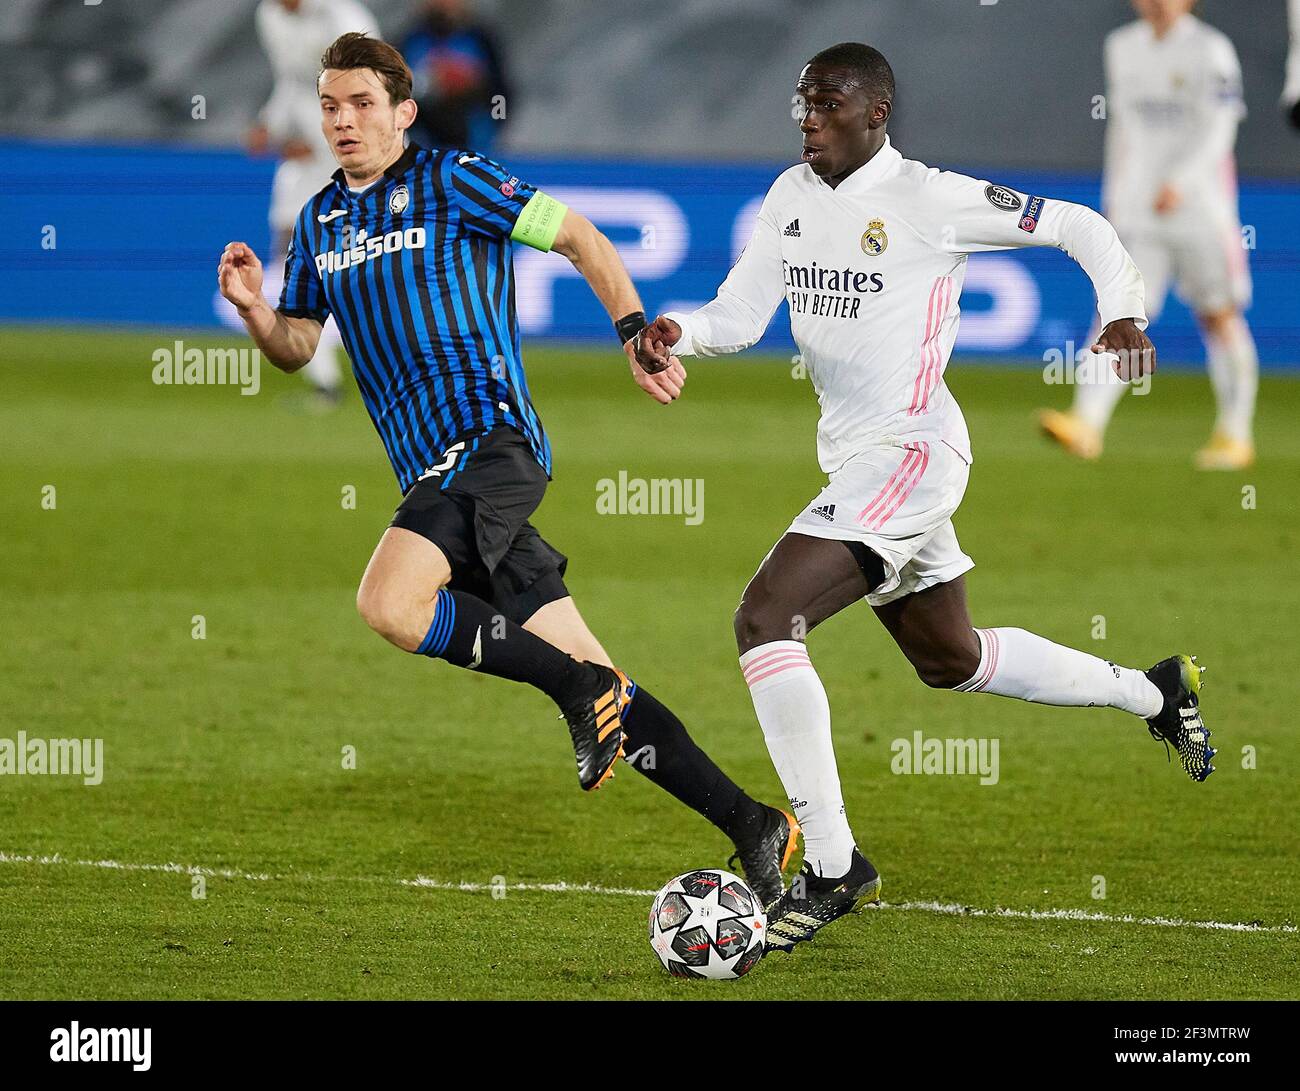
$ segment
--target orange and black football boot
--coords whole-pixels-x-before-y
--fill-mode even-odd
[[[792,814],[764,804],[765,818],[759,830],[752,840],[736,843],[736,853],[731,856],[727,866],[734,868],[739,864],[746,881],[765,908],[770,907],[785,891],[784,872],[797,846],[800,829]]]
[[[580,786],[585,791],[594,791],[612,776],[615,764],[623,754],[625,737],[622,728],[622,716],[631,699],[632,685],[624,672],[599,664],[589,663],[596,676],[596,683],[563,709],[562,715],[569,727],[577,763]]]

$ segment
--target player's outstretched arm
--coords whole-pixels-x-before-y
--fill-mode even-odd
[[[234,305],[247,330],[263,355],[279,370],[293,372],[306,365],[314,356],[323,326],[314,319],[288,316],[270,307],[262,293],[263,267],[253,250],[242,242],[230,242],[224,250],[218,267],[218,281],[221,294]]]
[[[685,370],[676,358],[665,355],[661,366],[645,366],[637,352],[646,325],[640,297],[613,244],[585,216],[568,209],[550,248],[564,255],[585,279],[606,310],[623,340],[633,378],[642,389],[661,404],[668,404],[679,396],[686,378]],[[648,363],[659,363],[655,357],[646,357]]]
[[[934,236],[940,247],[956,254],[1030,247],[1055,247],[1066,252],[1085,272],[1094,286],[1103,334],[1098,338],[1099,351],[1119,354],[1114,370],[1129,381],[1151,372],[1155,364],[1155,349],[1142,331],[1147,325],[1142,276],[1112,226],[1101,214],[1084,205],[1026,194],[961,175],[935,172],[928,180],[929,221],[936,226]]]
[[[771,208],[777,181],[760,208],[750,238],[713,300],[691,313],[671,312],[660,317],[643,335],[642,342],[651,357],[660,359],[669,354],[711,356],[740,352],[754,344],[761,338],[786,292],[780,246],[780,231]]]

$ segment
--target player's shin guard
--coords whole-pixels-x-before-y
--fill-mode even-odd
[[[766,809],[752,799],[721,770],[694,742],[677,716],[641,686],[637,686],[623,720],[625,738],[625,761],[651,781],[697,812],[740,844],[762,823]]]
[[[760,645],[741,655],[740,663],[771,758],[788,796],[805,841],[805,859],[819,875],[840,876],[848,869],[855,841],[846,817],[832,741],[829,703],[823,685],[812,666],[804,643],[783,639]]]
[[[416,654],[443,659],[454,665],[529,684],[545,693],[562,706],[595,680],[594,669],[588,664],[582,663],[498,613],[485,601],[467,593],[443,589],[437,593],[432,623]]]
[[[1155,716],[1164,706],[1164,697],[1143,671],[1122,667],[1098,657],[1060,645],[1019,628],[976,629],[982,647],[979,668],[968,681],[954,688],[959,692],[986,692],[1049,705],[1115,707],[1145,718]]]

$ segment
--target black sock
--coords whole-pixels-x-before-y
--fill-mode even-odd
[[[651,781],[703,816],[738,843],[743,843],[758,832],[766,813],[764,806],[754,801],[737,785],[695,744],[678,718],[642,687],[638,686],[624,719],[626,761]]]
[[[562,706],[594,679],[594,670],[503,616],[485,601],[467,593],[443,589],[437,594],[433,621],[417,653],[492,675],[530,684],[545,693]]]

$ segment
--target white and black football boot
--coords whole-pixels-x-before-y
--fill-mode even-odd
[[[868,904],[879,904],[882,881],[874,866],[855,847],[847,874],[838,878],[820,877],[807,862],[788,888],[768,911],[766,950],[789,952],[799,943],[812,940],[817,931],[836,920]]]
[[[1184,769],[1193,781],[1202,782],[1215,770],[1211,762],[1218,751],[1209,745],[1210,731],[1204,726],[1199,705],[1199,696],[1204,668],[1196,664],[1196,656],[1178,655],[1163,660],[1144,673],[1164,696],[1164,706],[1158,714],[1146,721],[1150,735],[1178,752]]]

